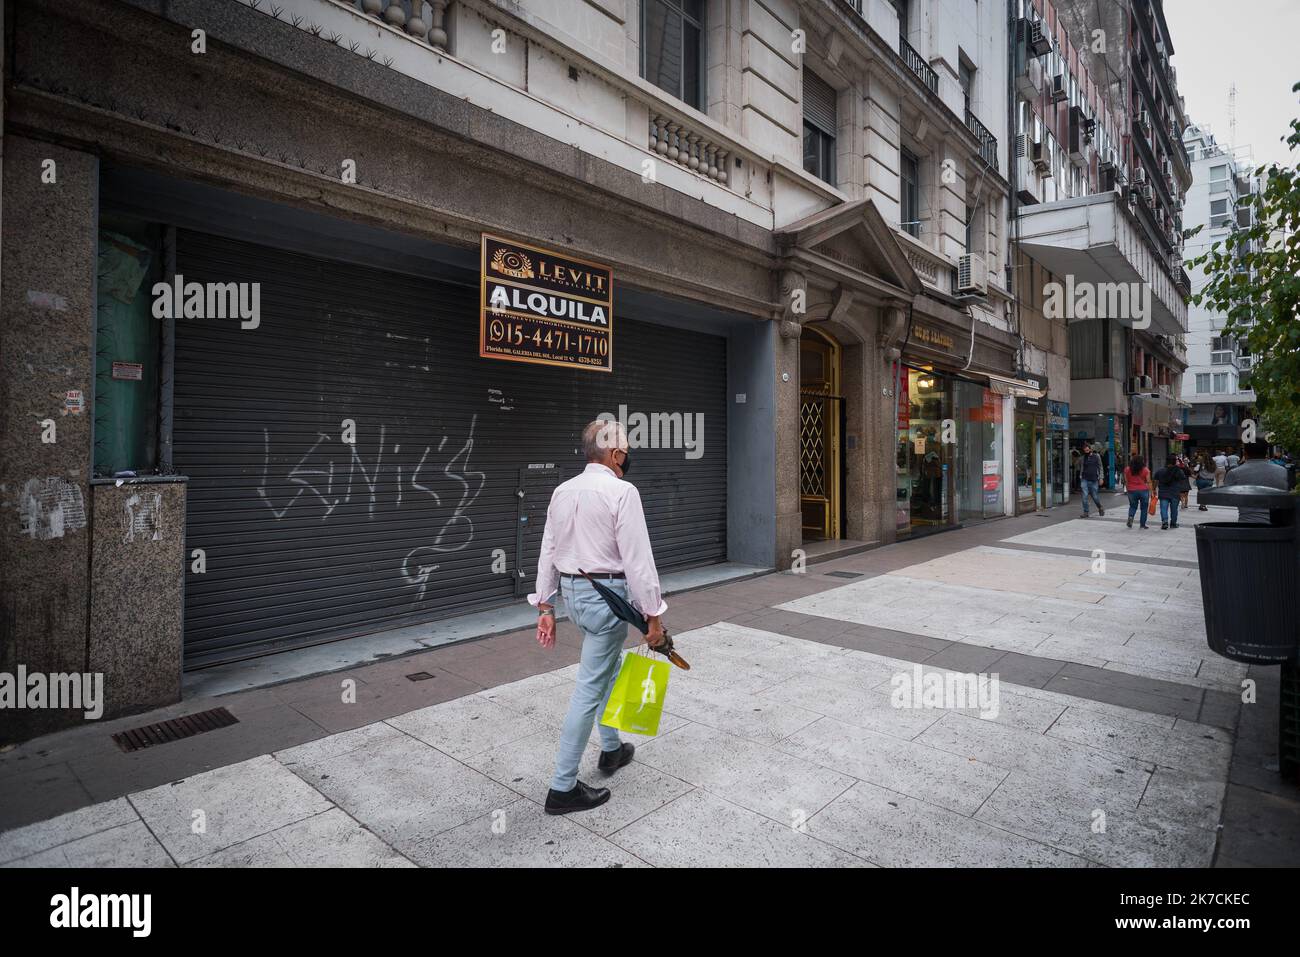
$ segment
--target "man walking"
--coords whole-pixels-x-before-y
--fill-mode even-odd
[[[536,591],[527,598],[539,611],[537,640],[547,650],[555,646],[553,602],[558,582],[570,617],[584,634],[577,681],[563,726],[551,787],[545,802],[546,814],[562,814],[595,808],[610,799],[609,788],[593,788],[577,779],[579,765],[596,717],[603,713],[621,664],[628,625],[619,620],[579,570],[585,571],[638,607],[650,623],[646,641],[653,647],[664,641],[661,616],[668,606],[663,600],[638,489],[622,479],[632,467],[626,434],[619,422],[596,420],[584,427],[582,444],[587,464],[583,472],[556,487],[549,505],[536,576]],[[634,744],[621,742],[616,728],[599,725],[601,748],[598,769],[610,774],[632,761]]]
[[[1098,492],[1101,475],[1102,464],[1100,455],[1093,450],[1090,444],[1085,442],[1083,448],[1080,469],[1080,476],[1083,504],[1082,517],[1088,518],[1090,499],[1096,503],[1099,516],[1104,516],[1104,509],[1100,501]]]
[[[1245,459],[1240,465],[1229,472],[1225,480],[1225,485],[1258,485],[1288,491],[1287,470],[1283,467],[1267,460],[1269,446],[1267,442],[1258,441],[1246,444],[1243,448]],[[1270,523],[1269,509],[1238,508],[1238,519],[1239,523],[1262,524],[1266,525]]]
[[[1224,483],[1228,466],[1228,459],[1223,450],[1216,450],[1212,460],[1214,467],[1214,487],[1221,487]]]

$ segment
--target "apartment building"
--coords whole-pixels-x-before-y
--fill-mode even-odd
[[[0,351],[6,374],[0,446],[5,503],[21,516],[1,533],[2,667],[104,672],[111,715],[177,699],[182,671],[510,605],[529,590],[550,489],[580,467],[573,436],[599,413],[651,421],[637,443],[636,476],[663,571],[728,562],[764,569],[1013,512],[1016,408],[1049,398],[1045,370],[1026,369],[1011,257],[1008,10],[965,0],[476,0],[221,0],[160,5],[148,0],[7,3]]]
[[[1191,305],[1187,341],[1188,367],[1183,377],[1181,397],[1188,406],[1186,429],[1193,447],[1204,452],[1239,445],[1239,424],[1253,416],[1255,396],[1250,386],[1251,357],[1243,341],[1221,334],[1227,318],[1204,306]],[[1261,188],[1248,152],[1221,145],[1208,129],[1193,123],[1185,131],[1183,141],[1192,172],[1192,186],[1187,193],[1184,220],[1187,230],[1201,229],[1190,241],[1198,255],[1239,229],[1250,227],[1255,212],[1251,198]],[[1199,288],[1206,280],[1204,266],[1192,271],[1193,283]],[[1238,270],[1249,278],[1249,268],[1243,263]]]
[[[1124,0],[1099,6],[1087,0],[1023,0],[1017,3],[1017,59],[1013,80],[1017,122],[1016,165],[1012,170],[1013,236],[1024,270],[1021,311],[1048,341],[1039,315],[1066,323],[1069,369],[1068,437],[1054,436],[1046,454],[1054,470],[1086,440],[1104,451],[1111,486],[1129,454],[1142,454],[1157,467],[1177,445],[1182,426],[1178,393],[1185,357],[1181,336],[1186,330],[1190,281],[1182,266],[1182,209],[1191,174],[1180,140],[1186,121],[1172,63],[1173,47],[1160,0]]]

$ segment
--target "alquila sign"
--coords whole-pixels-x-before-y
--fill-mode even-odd
[[[612,371],[612,272],[609,267],[566,256],[552,251],[485,234],[482,235],[480,355],[488,358]]]

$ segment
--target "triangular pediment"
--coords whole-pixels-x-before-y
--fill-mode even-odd
[[[900,248],[891,228],[880,215],[871,200],[864,199],[825,209],[775,231],[778,243],[787,255],[802,252],[821,257],[849,270],[915,295],[921,288],[920,280]]]

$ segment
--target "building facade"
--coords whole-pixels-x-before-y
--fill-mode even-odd
[[[1069,22],[1040,7],[958,0],[442,0],[165,3],[137,0],[22,1],[6,5],[0,356],[5,369],[0,487],[13,520],[0,535],[1,669],[103,672],[111,715],[177,700],[184,671],[511,604],[529,590],[551,488],[582,467],[574,436],[597,414],[624,418],[661,570],[727,562],[765,569],[1065,502],[1076,416],[1112,415],[1127,449],[1129,366],[1159,344],[1113,315],[1116,362],[1090,369],[1092,342],[1046,301],[1049,283],[1115,256],[1157,290],[1152,332],[1180,332],[1180,274],[1159,244],[1163,197],[1125,186],[1134,168],[1159,169],[1132,140],[1132,108],[1070,51]],[[1048,31],[1071,76],[1066,95],[1021,83]],[[1116,230],[1107,250],[1061,240],[1093,206]]]
[[[1189,406],[1185,428],[1192,449],[1212,455],[1215,450],[1239,445],[1241,422],[1254,416],[1255,395],[1250,386],[1251,358],[1243,342],[1221,334],[1226,318],[1201,305],[1189,308],[1189,329],[1187,339],[1188,368],[1182,381],[1182,399]],[[1225,239],[1232,232],[1251,225],[1255,210],[1250,201],[1260,188],[1249,157],[1219,144],[1211,132],[1193,123],[1185,132],[1184,143],[1193,173],[1193,182],[1186,199],[1185,223],[1189,230],[1201,227],[1192,241],[1198,253]],[[1192,280],[1199,285],[1205,282],[1204,267],[1195,267]],[[1248,269],[1244,265],[1239,270],[1248,276]]]

